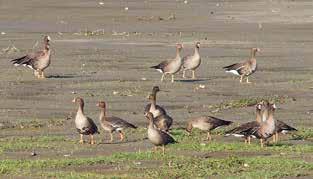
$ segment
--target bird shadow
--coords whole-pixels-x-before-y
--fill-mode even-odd
[[[176,80],[174,81],[181,82],[189,83],[196,82],[200,82],[209,81],[209,79],[179,79],[181,80]]]
[[[111,142],[107,140],[106,141],[102,140],[102,141],[98,143],[98,145],[105,144],[111,144],[116,145],[120,144],[133,143],[139,142],[145,140],[149,139],[146,137],[145,138],[130,140],[120,141],[118,140]]]
[[[64,79],[71,78],[75,78],[76,76],[72,74],[68,74],[64,75],[52,75],[45,77],[48,78],[55,79],[53,78],[58,79]]]

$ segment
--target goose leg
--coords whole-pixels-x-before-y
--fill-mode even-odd
[[[261,147],[262,149],[264,146],[264,144],[263,139],[260,139]]]
[[[276,131],[276,138],[275,139],[277,143],[279,139],[279,135]]]
[[[248,80],[249,77],[246,78],[246,83],[250,83],[252,82],[249,82],[249,78]]]
[[[173,84],[174,80],[174,74],[172,74],[172,79],[171,81]]]
[[[192,79],[195,79],[195,70],[192,70]]]
[[[207,134],[207,140],[209,141],[213,140],[212,139],[209,131]]]
[[[276,143],[276,135],[275,133],[272,137],[272,142],[275,143]]]
[[[252,137],[248,136],[248,143],[250,146],[251,142],[251,138]]]
[[[34,76],[38,78],[40,77],[38,76],[39,74],[40,73],[36,70],[34,70]]]
[[[243,77],[243,75],[241,75],[240,78],[240,83],[242,83]]]
[[[90,144],[94,145],[95,143],[94,137],[91,133],[90,138]]]
[[[120,137],[120,141],[123,141],[124,139],[124,133],[121,131],[119,131]]]
[[[163,82],[165,75],[166,74],[162,74],[161,81],[162,82]]]
[[[83,134],[80,134],[80,139],[79,143],[82,144],[84,143],[83,138]]]
[[[244,141],[246,145],[248,142],[248,138],[245,138],[245,141]]]
[[[46,78],[43,71],[41,71],[41,78],[44,79]]]
[[[162,145],[162,150],[164,156],[165,154],[165,147],[166,146]]]
[[[185,70],[183,70],[183,76],[181,77],[186,78],[185,75]]]
[[[110,132],[110,141],[112,144],[113,140],[113,134],[114,133]]]

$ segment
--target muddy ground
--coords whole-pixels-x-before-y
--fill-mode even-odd
[[[74,115],[77,107],[70,102],[74,97],[79,96],[85,98],[85,112],[98,123],[98,111],[96,101],[104,100],[108,103],[109,109],[108,113],[123,118],[141,127],[146,127],[146,120],[143,115],[143,109],[147,102],[146,98],[154,85],[158,85],[163,91],[158,94],[158,103],[162,105],[174,119],[174,127],[184,127],[188,118],[203,115],[212,115],[239,123],[254,120],[254,107],[233,107],[218,110],[211,106],[242,100],[275,96],[286,99],[277,105],[276,118],[298,128],[311,129],[313,125],[312,120],[313,109],[312,105],[313,73],[312,49],[313,43],[313,3],[305,0],[299,1],[236,1],[228,0],[224,1],[190,0],[185,3],[181,0],[157,1],[105,1],[73,0],[66,1],[54,0],[39,0],[21,1],[1,0],[0,5],[0,58],[0,87],[0,109],[1,120],[6,128],[0,131],[1,138],[11,137],[47,135],[64,136],[72,140],[78,139],[73,120],[69,118]],[[175,56],[175,43],[184,43],[183,56],[192,52],[196,41],[201,41],[201,50],[202,63],[197,72],[198,80],[182,80],[181,73],[177,74],[175,83],[170,83],[170,78],[164,83],[160,82],[161,74],[148,67]],[[43,34],[51,35],[52,41],[51,46],[53,50],[51,66],[46,70],[47,79],[36,80],[29,69],[12,67],[10,60],[39,48]],[[152,147],[143,134],[134,132],[128,136],[127,142],[120,144],[104,144],[88,149],[76,150],[75,158],[102,155],[109,155],[115,152],[146,150]],[[258,71],[250,78],[252,84],[240,84],[238,78],[224,72],[221,67],[247,59],[252,47],[261,48],[261,53],[257,54]],[[0,158],[28,158],[29,149],[16,151],[5,151]],[[42,150],[38,158],[62,157],[67,151],[66,146],[62,151]],[[103,132],[96,137],[98,141],[109,138]],[[240,140],[218,137],[221,141]],[[19,51],[12,49],[13,44]],[[313,144],[309,141],[304,142],[308,144]]]

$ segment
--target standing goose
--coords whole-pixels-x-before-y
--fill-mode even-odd
[[[245,123],[233,129],[226,132],[226,136],[232,135],[236,137],[244,137],[245,139],[245,143],[251,144],[251,137],[256,137],[251,135],[249,132],[250,129],[254,127],[259,125],[261,123],[262,119],[262,109],[264,110],[266,108],[262,108],[263,103],[262,101],[261,103],[257,104],[256,107],[256,119],[257,120],[246,123]]]
[[[131,128],[135,129],[138,128],[134,125],[120,118],[112,116],[113,117],[107,117],[106,114],[106,103],[103,101],[101,101],[97,103],[97,105],[100,109],[100,114],[99,118],[100,122],[101,125],[104,130],[109,132],[110,134],[110,142],[113,142],[113,132],[117,131],[120,135],[120,141],[123,141],[125,136],[123,132],[123,129],[127,128]]]
[[[219,127],[224,126],[230,125],[233,122],[215,118],[217,117],[207,116],[200,116],[202,117],[195,118],[188,121],[186,131],[190,134],[193,128],[197,128],[204,131],[207,131],[207,140],[211,141],[212,139],[210,134],[210,130],[211,131]]]
[[[201,58],[199,53],[200,43],[201,42],[197,42],[195,46],[194,54],[192,55],[188,55],[184,57],[183,56],[182,62],[183,60],[183,66],[182,64],[183,70],[183,78],[185,78],[185,74],[186,70],[191,70],[192,72],[192,79],[195,79],[195,70],[200,66],[201,62]]]
[[[154,119],[153,118],[154,123],[158,129],[165,131],[168,131],[170,128],[173,122],[173,120],[170,116],[166,114],[165,110],[162,109],[164,108],[157,108],[155,102],[155,96],[151,94],[149,95],[149,99],[151,102],[151,107],[149,113],[150,111],[153,115]],[[145,114],[147,113],[146,111]]]
[[[15,66],[19,66],[21,65],[26,66],[34,70],[34,74],[37,78],[41,78],[41,79],[45,78],[44,71],[50,64],[50,60],[51,52],[49,42],[52,39],[48,36],[45,36],[44,39],[44,46],[43,50],[28,54],[22,57],[12,60],[11,61]]]
[[[240,83],[242,83],[243,77],[246,76],[246,83],[250,83],[248,77],[252,74],[257,70],[257,65],[255,55],[256,57],[256,52],[260,52],[260,49],[258,48],[252,48],[251,51],[251,55],[250,59],[244,62],[237,63],[227,66],[223,67],[226,71],[227,72],[232,73],[236,75],[240,76]]]
[[[155,145],[155,148],[154,148],[156,151],[158,146],[162,146],[163,155],[165,152],[165,148],[164,146],[171,143],[176,143],[176,142],[173,137],[172,137],[167,133],[161,130],[160,130],[154,126],[153,117],[152,113],[149,112],[145,114],[145,115],[149,122],[148,129],[148,138],[153,145]]]
[[[95,144],[94,137],[92,136],[96,133],[99,133],[96,125],[90,117],[85,116],[84,111],[84,102],[82,98],[78,97],[75,97],[72,102],[78,104],[78,110],[75,119],[75,125],[77,130],[80,134],[80,139],[79,143],[84,143],[83,139],[83,135],[89,135],[90,137],[90,142],[91,144]]]
[[[155,66],[149,67],[155,69],[162,73],[161,81],[163,82],[164,78],[166,74],[170,74],[172,75],[172,79],[171,81],[173,84],[174,80],[174,76],[180,69],[182,65],[182,59],[180,55],[180,52],[183,47],[182,44],[176,44],[176,57],[173,59],[169,59],[165,61],[163,61],[159,64]]]
[[[267,139],[273,135],[274,135],[276,127],[276,121],[274,118],[274,113],[276,108],[275,104],[272,104],[266,101],[264,106],[266,109],[262,114],[262,122],[258,124],[260,125],[254,127],[249,130],[249,133],[259,139],[260,139],[261,147],[264,147],[264,141],[265,143]]]
[[[159,117],[156,115],[159,115],[166,114],[166,113],[165,109],[158,105],[156,105],[156,98],[157,92],[161,91],[160,90],[158,86],[154,86],[152,90],[152,94],[151,95],[155,97],[150,100],[150,104],[147,104],[144,111],[144,114],[148,112],[152,112],[154,115],[154,117]]]
[[[290,126],[283,122],[279,120],[276,120],[275,133],[273,136],[273,142],[278,142],[279,137],[279,133],[287,133],[289,131],[297,131],[297,129]]]

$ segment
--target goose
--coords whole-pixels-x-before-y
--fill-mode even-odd
[[[264,110],[266,108],[262,108],[263,103],[264,102],[261,102],[256,105],[256,120],[254,121],[248,122],[243,124],[239,126],[234,128],[234,129],[227,131],[226,132],[226,136],[232,135],[236,137],[244,137],[245,139],[245,144],[251,144],[251,137],[255,138],[255,136],[252,136],[249,132],[249,130],[255,126],[258,126],[262,121],[262,109]]]
[[[153,120],[153,114],[149,112],[148,111],[145,115],[149,122],[148,129],[147,134],[148,132],[148,137],[149,141],[155,146],[154,148],[156,152],[157,148],[157,147],[162,146],[162,150],[164,155],[165,153],[165,145],[171,144],[176,142],[172,136],[165,132],[155,127]]]
[[[144,115],[147,112],[152,112],[154,115],[154,117],[158,117],[160,115],[166,114],[166,113],[165,109],[158,105],[156,105],[156,98],[157,92],[161,91],[160,90],[158,86],[154,86],[152,90],[151,96],[152,94],[151,100],[150,98],[149,101],[150,99],[150,104],[147,104],[144,111]],[[150,96],[148,97],[149,99],[150,97]]]
[[[34,74],[37,78],[42,79],[44,79],[45,78],[44,71],[50,64],[51,60],[51,52],[49,43],[51,40],[50,36],[46,36],[48,35],[44,36],[44,46],[43,50],[28,54],[22,57],[12,60],[10,61],[12,62],[14,66],[19,66],[21,65],[26,66],[34,70]]]
[[[182,62],[183,60],[183,66],[182,64],[183,70],[183,78],[185,78],[185,74],[186,70],[191,70],[192,72],[192,79],[195,79],[195,70],[200,66],[201,62],[201,58],[199,53],[200,43],[201,42],[196,42],[195,48],[194,50],[194,54],[192,55],[188,55],[184,57],[183,56]]]
[[[182,63],[182,59],[180,55],[180,52],[183,47],[183,45],[181,44],[176,44],[176,56],[174,59],[170,59],[163,61],[159,64],[155,66],[153,66],[149,67],[155,69],[158,71],[162,73],[161,81],[162,83],[164,79],[166,74],[171,74],[172,78],[171,81],[173,84],[174,80],[174,75],[181,69]]]
[[[251,56],[249,60],[243,62],[237,63],[227,66],[223,67],[226,71],[226,72],[235,74],[236,75],[240,76],[240,83],[242,83],[243,77],[246,76],[246,83],[250,83],[248,77],[253,74],[257,69],[257,65],[255,55],[256,57],[256,52],[260,52],[260,49],[258,48],[252,48],[251,51]]]
[[[76,128],[80,135],[80,139],[79,143],[82,144],[84,143],[83,136],[84,135],[89,135],[90,137],[90,144],[95,144],[94,136],[93,135],[97,133],[99,134],[98,128],[97,127],[93,120],[85,115],[84,112],[84,101],[82,98],[78,97],[77,97],[73,99],[72,102],[78,104],[78,108],[75,119],[75,124]]]
[[[193,128],[197,128],[204,131],[207,131],[207,140],[210,141],[212,140],[210,133],[210,131],[222,126],[226,126],[232,124],[232,123],[233,122],[224,120],[211,116],[203,116],[192,119],[191,119],[187,122],[187,126],[186,131],[190,134]]]
[[[117,131],[119,133],[120,137],[120,141],[123,141],[124,139],[125,133],[124,135],[123,129],[127,128],[131,128],[135,129],[138,128],[134,125],[120,118],[114,116],[110,117],[107,117],[106,114],[106,103],[103,101],[99,101],[97,104],[97,105],[100,109],[100,113],[99,120],[101,125],[104,130],[109,132],[110,134],[110,142],[113,142],[113,132]]]

